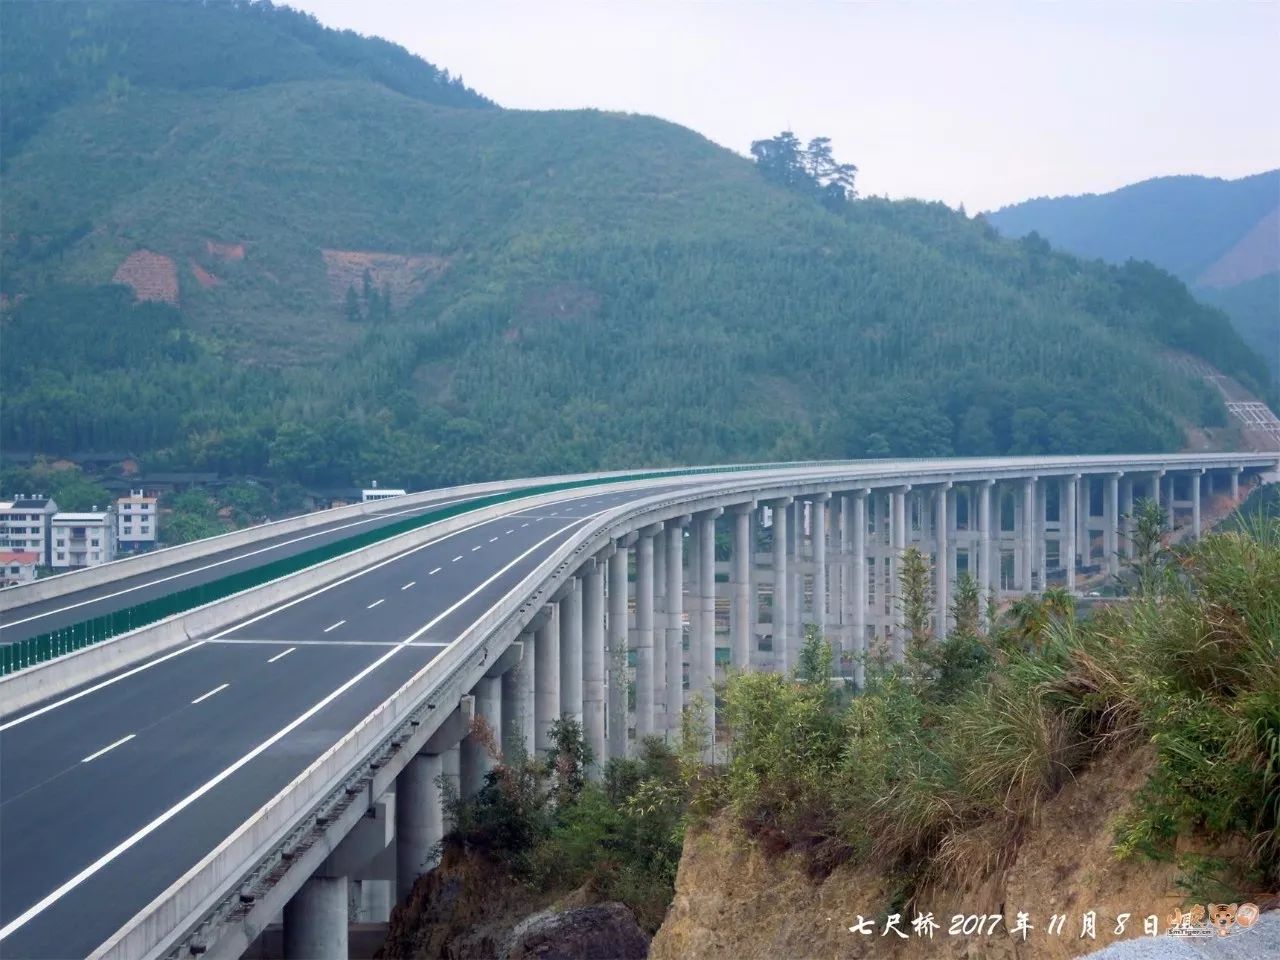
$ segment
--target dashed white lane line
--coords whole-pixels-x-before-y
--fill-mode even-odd
[[[278,654],[270,658],[266,663],[273,663],[287,656],[296,650],[297,646],[293,646]]]
[[[510,535],[514,533],[514,529],[508,529],[505,533],[504,535]]]
[[[413,587],[416,583],[416,581],[410,581],[402,586],[401,591],[407,590]]]
[[[376,607],[384,602],[385,598],[381,598],[367,605],[366,609],[372,609]]]
[[[324,629],[323,633],[328,633],[344,624],[345,624],[346,620],[344,619],[335,623]]]
[[[346,681],[252,750],[245,754],[146,825],[91,863],[0,929],[1,942],[49,907],[162,826],[309,719],[395,655],[399,648],[414,645],[436,645],[430,642],[419,642],[419,638],[547,543],[587,518],[583,518],[559,529],[515,558],[397,645]],[[475,628],[474,624],[458,635],[464,636]],[[454,640],[444,645],[446,649],[459,641]]]
[[[451,562],[455,563],[462,559],[462,555],[459,555],[452,558]]]
[[[430,571],[428,575],[434,575],[442,570],[442,567],[437,567]]]
[[[523,524],[522,523],[521,528],[526,528],[530,526],[531,525],[527,522]]]
[[[493,543],[497,541],[498,537],[494,537],[490,538],[489,543]]]
[[[472,552],[476,552],[480,549],[482,545],[477,545],[473,547],[472,548]]]
[[[101,756],[113,749],[135,738],[137,734],[130,734],[82,759],[81,763],[88,763]]]
[[[228,683],[224,683],[205,693],[191,701],[192,705],[197,704],[213,696],[226,688],[231,684]]]

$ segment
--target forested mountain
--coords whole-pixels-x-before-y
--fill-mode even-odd
[[[748,160],[661,119],[588,111],[505,111],[392,44],[326,30],[304,15],[258,3],[2,3],[0,84],[6,125],[2,241],[3,449],[24,451],[135,450],[153,463],[337,485],[372,476],[412,486],[471,478],[644,464],[806,457],[1178,449],[1187,426],[1226,423],[1219,399],[1162,359],[1168,347],[1196,353],[1258,389],[1266,371],[1217,311],[1195,301],[1179,281],[1147,265],[1086,264],[1035,239],[1015,242],[938,204],[822,201],[771,182]]]
[[[1220,307],[1231,317],[1242,337],[1271,364],[1272,377],[1280,378],[1280,169],[1235,180],[1190,176],[1159,177],[1104,194],[1034,199],[987,214],[986,219],[1006,236],[1019,237],[1036,232],[1057,246],[1079,255],[1119,264],[1131,258],[1149,261],[1177,275],[1205,302]]]

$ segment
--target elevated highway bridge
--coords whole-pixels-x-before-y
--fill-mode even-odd
[[[598,764],[630,750],[643,736],[676,731],[685,699],[696,692],[713,705],[713,683],[724,670],[791,670],[807,623],[817,625],[838,649],[855,683],[867,652],[903,656],[895,577],[901,552],[914,545],[933,560],[937,633],[945,633],[953,584],[965,572],[996,600],[1056,585],[1079,593],[1086,571],[1117,572],[1131,548],[1129,517],[1136,497],[1157,499],[1174,524],[1197,536],[1206,516],[1239,500],[1250,485],[1276,478],[1276,454],[1232,454],[965,459],[774,465],[575,478],[443,490],[251,531],[0,592],[0,643],[13,644],[154,599],[202,578],[244,574],[320,544],[330,549],[324,560],[196,607],[11,669],[0,681],[0,957],[236,957],[281,919],[287,957],[345,957],[352,902],[364,919],[382,919],[431,863],[446,825],[438,783],[452,780],[465,795],[481,787],[492,760],[470,733],[473,717],[483,716],[504,746],[542,751],[557,717],[577,717]],[[717,532],[731,549],[717,557]]]

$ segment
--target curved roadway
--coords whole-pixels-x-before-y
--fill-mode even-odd
[[[219,633],[105,678],[0,723],[0,957],[58,958],[88,954],[265,803],[518,583],[590,516],[635,497],[636,493],[576,491],[551,506],[509,514],[416,548]]]
[[[14,715],[0,717],[0,957],[79,957],[94,950],[264,805],[411,677],[508,596],[516,586],[600,513],[666,491],[693,492],[732,479],[747,488],[753,480],[800,473],[776,469],[756,475],[698,475],[640,486],[580,488],[534,510],[514,502],[509,512],[418,546],[237,624]],[[1027,472],[1031,460],[880,464],[865,470],[870,484],[882,487],[896,472],[939,471]],[[1072,469],[1059,457],[1050,473]]]

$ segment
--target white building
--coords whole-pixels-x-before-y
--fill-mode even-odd
[[[38,553],[27,551],[15,551],[5,550],[0,552],[0,586],[8,586],[33,581],[36,576],[36,568],[40,560]]]
[[[362,502],[378,501],[406,495],[405,489],[389,488],[379,488],[375,480],[371,488],[362,489]]]
[[[115,556],[115,516],[113,510],[100,511],[96,510],[86,512],[59,512],[53,516],[51,524],[52,555],[51,566],[55,568],[77,568],[94,566],[113,560]]]
[[[157,498],[146,496],[141,489],[130,490],[130,496],[118,498],[116,502],[116,526],[118,546],[122,550],[133,550],[152,546],[156,543],[158,522]]]
[[[0,549],[36,553],[40,564],[51,565],[50,534],[51,518],[58,512],[57,504],[49,498],[40,495],[16,497],[12,502],[0,502]]]

